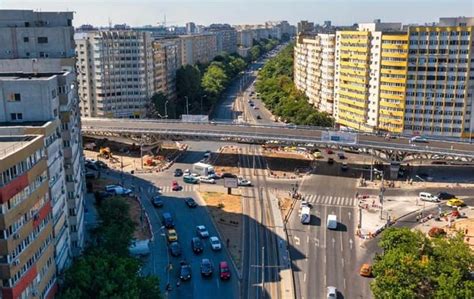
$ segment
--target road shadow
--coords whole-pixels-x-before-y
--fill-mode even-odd
[[[321,218],[316,216],[317,215],[311,215],[310,221],[309,225],[316,226],[321,226]]]

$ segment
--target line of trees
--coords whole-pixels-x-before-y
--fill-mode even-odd
[[[245,59],[237,54],[224,54],[216,56],[209,64],[186,65],[181,67],[176,74],[176,84],[177,100],[169,100],[164,94],[160,93],[155,94],[151,99],[152,107],[150,107],[154,115],[159,115],[163,118],[167,113],[169,118],[178,118],[189,111],[189,114],[207,114],[217,102],[220,98],[222,94],[229,85],[233,79],[246,69],[249,63],[275,47],[280,41],[272,39],[263,39],[255,44],[250,51],[250,55]]]
[[[299,125],[306,125],[332,127],[334,123],[332,117],[327,113],[316,110],[308,101],[307,95],[297,90],[293,82],[293,53],[294,45],[290,44],[266,64],[259,73],[256,85],[256,89],[260,94],[262,100],[270,111],[275,115],[282,118],[284,121]]]
[[[141,262],[137,259],[130,256],[128,250],[136,224],[129,218],[129,204],[122,198],[111,198],[102,202],[98,209],[100,224],[91,234],[91,244],[64,274],[63,282],[60,286],[59,298],[76,299],[103,298],[136,298],[143,299],[162,298],[159,287],[159,279],[155,276],[140,276]]]
[[[430,238],[419,231],[413,231],[408,228],[389,228],[382,235],[378,245],[383,249],[383,254],[376,256],[373,268],[375,278],[371,284],[371,289],[375,298],[474,298],[474,282],[470,274],[474,267],[474,255],[467,244],[463,242],[464,236],[462,232],[450,237],[445,237],[442,233],[437,237]]]

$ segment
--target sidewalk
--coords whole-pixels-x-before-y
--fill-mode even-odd
[[[362,239],[367,239],[376,235],[390,222],[394,222],[407,215],[416,212],[422,212],[425,210],[437,207],[438,203],[434,203],[417,200],[417,196],[388,196],[384,197],[383,211],[381,216],[381,211],[380,202],[378,196],[373,195],[360,200],[358,205],[359,209],[358,218],[361,225],[359,237]]]

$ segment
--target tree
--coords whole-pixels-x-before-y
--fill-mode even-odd
[[[176,74],[176,89],[178,98],[176,104],[176,111],[178,115],[180,115],[186,112],[186,96],[189,104],[196,101],[200,98],[202,90],[201,87],[201,72],[198,66],[185,65],[181,67]]]
[[[204,75],[202,79],[202,87],[204,91],[212,96],[217,96],[221,94],[225,88],[228,82],[228,77],[224,71],[221,66],[215,64],[211,64]]]
[[[382,255],[377,256],[374,262],[373,271],[375,279],[370,285],[375,298],[474,298],[474,282],[469,279],[469,272],[474,266],[474,254],[464,242],[462,234],[447,238],[436,238],[430,239],[418,231],[412,231],[407,228],[389,228],[382,235],[379,245],[384,251]]]
[[[173,114],[169,109],[169,101],[167,97],[164,93],[160,92],[154,94],[151,98],[151,105],[149,115],[152,117],[157,118],[155,117],[163,118],[169,115],[166,114]],[[168,104],[165,103],[168,102]],[[165,107],[166,104],[166,109]]]

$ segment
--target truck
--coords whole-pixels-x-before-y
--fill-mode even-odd
[[[133,240],[130,246],[129,247],[129,251],[130,255],[135,256],[147,256],[149,253],[150,255],[150,248],[149,246],[150,240]]]
[[[327,218],[327,228],[330,229],[337,229],[337,224],[338,226],[337,220],[337,216],[333,214],[329,214]]]
[[[193,173],[195,173],[199,176],[203,176],[206,177],[212,174],[214,174],[214,169],[212,165],[200,162],[193,164]]]
[[[300,220],[302,224],[309,224],[311,219],[310,208],[309,206],[303,206],[301,209],[301,213]]]

